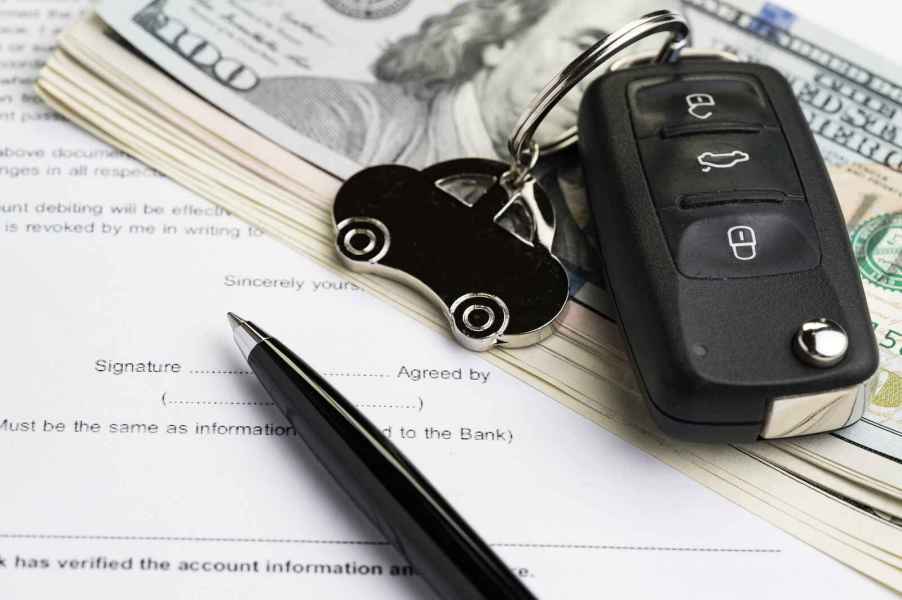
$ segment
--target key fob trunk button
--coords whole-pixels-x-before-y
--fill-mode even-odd
[[[654,202],[660,210],[675,206],[683,195],[740,191],[746,189],[764,189],[777,190],[786,195],[803,197],[803,193],[794,163],[782,134],[777,130],[763,130],[754,134],[727,133],[694,135],[663,139],[653,138],[638,141],[645,172],[652,175],[648,178]]]

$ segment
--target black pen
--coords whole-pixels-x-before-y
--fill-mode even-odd
[[[293,352],[252,323],[227,313],[236,343],[258,379],[312,452],[368,518],[441,598],[448,600],[469,600],[536,599],[518,578],[394,445],[344,397]]]

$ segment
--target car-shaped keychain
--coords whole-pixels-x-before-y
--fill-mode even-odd
[[[496,161],[481,159],[459,159],[439,163],[422,170],[399,165],[382,165],[364,169],[347,180],[338,192],[333,207],[337,252],[343,263],[352,270],[376,273],[407,284],[424,294],[441,308],[457,341],[469,349],[483,351],[497,345],[519,347],[536,343],[552,334],[552,326],[567,304],[569,293],[567,272],[550,250],[555,228],[551,203],[538,186],[527,185],[512,192],[504,177],[510,165]],[[520,236],[498,223],[517,207],[529,217],[531,235]]]

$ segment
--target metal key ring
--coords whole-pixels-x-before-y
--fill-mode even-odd
[[[576,137],[576,127],[569,128],[560,138],[543,147],[533,140],[536,130],[547,115],[571,89],[597,68],[628,47],[651,35],[662,32],[671,32],[669,38],[658,54],[657,63],[678,61],[680,51],[688,44],[689,26],[682,16],[672,11],[662,10],[650,13],[628,24],[607,36],[586,50],[564,68],[533,100],[518,121],[513,133],[508,142],[508,147],[512,158],[511,171],[519,179],[526,175],[535,163],[540,152],[561,149]]]

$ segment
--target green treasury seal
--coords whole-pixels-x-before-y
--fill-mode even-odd
[[[852,232],[851,239],[854,252],[862,277],[873,284],[891,291],[902,292],[902,212],[895,212],[874,217],[863,222]]]

